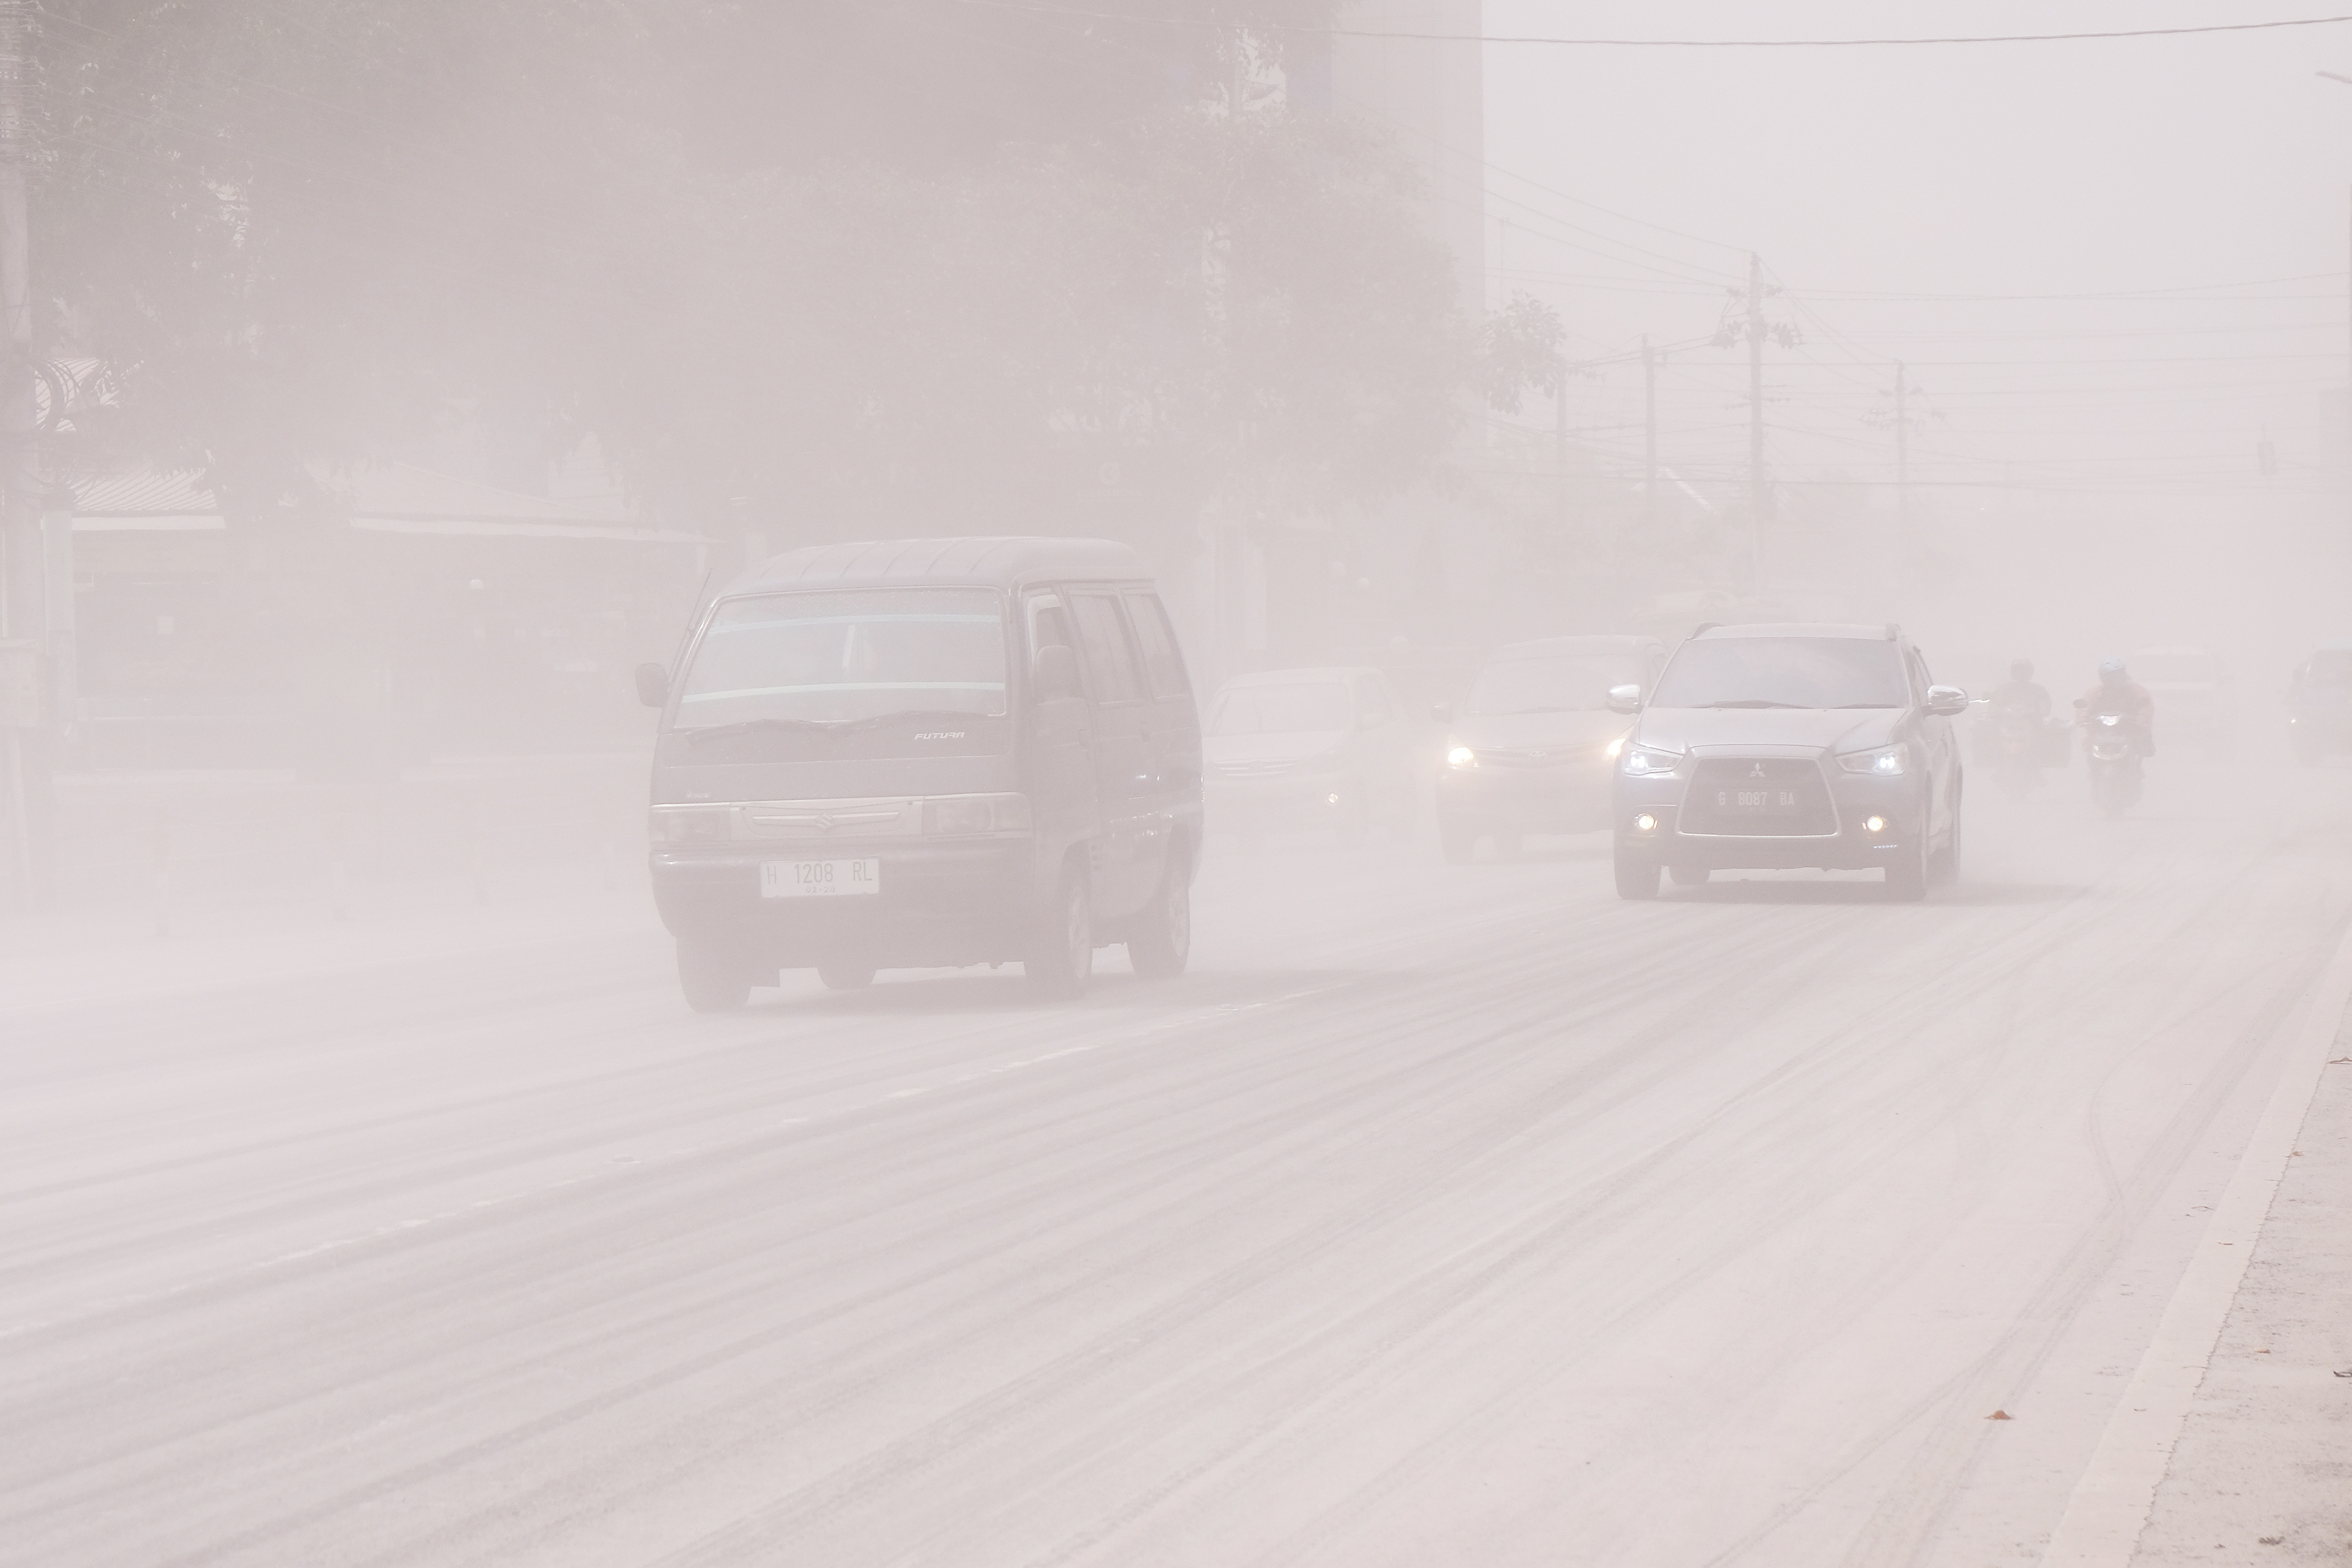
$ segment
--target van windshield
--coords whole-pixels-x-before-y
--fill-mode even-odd
[[[1682,645],[1661,678],[1652,702],[1658,708],[1772,708],[1839,709],[1900,708],[1908,705],[1908,696],[1898,649],[1894,642],[1863,637],[1743,637],[1694,639]]]
[[[1006,710],[1005,634],[1000,596],[986,588],[828,589],[740,599],[721,604],[683,680],[677,727],[691,730],[775,721],[844,721],[911,711],[1002,716]]]
[[[1631,656],[1601,654],[1514,655],[1490,662],[1480,673],[1465,703],[1465,712],[1481,715],[1602,710],[1607,706],[1607,691],[1612,686],[1640,683],[1641,672],[1638,661]]]

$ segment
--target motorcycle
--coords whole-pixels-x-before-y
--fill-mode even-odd
[[[2025,708],[1994,711],[1991,741],[1992,763],[1996,777],[2008,794],[2019,798],[2040,786],[2043,743],[2042,718]]]
[[[2088,731],[2087,763],[2094,802],[2105,816],[2116,818],[2139,799],[2142,787],[2142,752],[2137,735],[2121,712],[2099,710],[2086,714],[2084,722]]]

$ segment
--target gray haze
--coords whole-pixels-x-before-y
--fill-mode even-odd
[[[1612,0],[0,1],[0,1565],[1212,1565],[1958,1568],[2337,1561],[2352,1541],[2352,27],[2271,0],[1633,5]]]

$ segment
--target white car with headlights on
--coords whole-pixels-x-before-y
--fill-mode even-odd
[[[1618,759],[1613,793],[1615,882],[1622,898],[1654,899],[1664,873],[1680,885],[1705,882],[1714,870],[1732,868],[1883,868],[1888,896],[1903,900],[1923,897],[1931,880],[1957,875],[1961,842],[1962,766],[1949,720],[1968,708],[1966,691],[1932,682],[1924,657],[1895,626],[1790,624],[1706,627],[1679,647],[1647,698],[1629,684],[1612,694],[1622,709],[1638,715]]]

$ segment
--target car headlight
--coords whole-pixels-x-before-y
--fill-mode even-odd
[[[725,806],[654,806],[650,812],[649,837],[657,843],[717,842],[730,837],[732,811]]]
[[[1838,758],[1841,767],[1848,773],[1882,777],[1902,776],[1908,770],[1908,746],[1904,742],[1885,747],[1843,754]]]
[[[1605,749],[1604,753],[1606,758],[1613,762],[1620,758],[1630,737],[1621,735],[1610,742]]]
[[[1445,760],[1448,766],[1456,770],[1474,768],[1478,764],[1475,752],[1466,745],[1456,742],[1450,745],[1445,754]]]
[[[1631,777],[1658,777],[1674,775],[1683,760],[1683,753],[1662,749],[1622,743],[1621,766],[1624,774]]]

